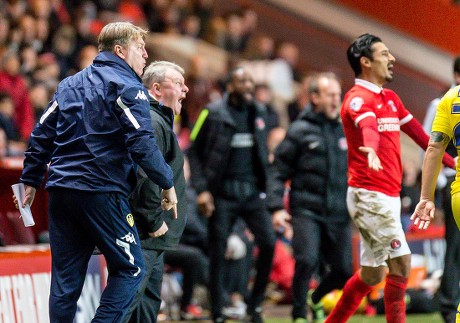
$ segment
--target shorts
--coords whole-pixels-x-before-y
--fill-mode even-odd
[[[406,255],[411,253],[405,237],[401,222],[401,203],[399,197],[391,197],[385,194],[360,188],[349,187],[347,193],[347,205],[350,216],[360,233],[361,243],[360,262],[361,266],[375,267],[386,266],[386,260]]]

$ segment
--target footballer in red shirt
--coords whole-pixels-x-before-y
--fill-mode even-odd
[[[347,51],[348,60],[356,76],[355,85],[346,93],[342,106],[341,115],[348,146],[348,181],[347,204],[350,216],[360,232],[360,262],[361,268],[346,283],[341,298],[327,319],[327,323],[346,322],[358,307],[361,301],[375,285],[386,279],[384,294],[384,302],[387,322],[398,323],[406,322],[406,305],[404,299],[410,268],[410,250],[406,241],[400,218],[401,209],[400,196],[402,174],[400,136],[400,131],[404,132],[422,148],[427,149],[429,138],[421,125],[404,106],[401,100],[393,91],[383,88],[384,84],[392,81],[395,58],[380,38],[370,34],[362,34],[350,45]],[[455,163],[451,156],[445,155],[443,160],[446,165],[453,168]]]

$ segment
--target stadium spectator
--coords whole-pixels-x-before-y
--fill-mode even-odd
[[[34,126],[35,122],[33,109],[30,103],[27,85],[25,78],[20,73],[20,61],[17,53],[10,50],[3,54],[0,75],[0,91],[8,93],[12,98],[14,105],[14,114],[13,112],[14,123],[18,131],[21,140],[27,140]]]
[[[39,120],[48,104],[50,95],[50,92],[44,83],[38,83],[30,87],[29,95],[32,106],[34,110],[35,118],[37,120]]]
[[[59,74],[59,79],[62,79],[68,76],[70,71],[73,66],[76,59],[77,38],[75,30],[73,26],[69,25],[61,25],[54,33],[51,43],[51,51],[54,55],[58,64],[60,73]]]
[[[54,54],[50,52],[47,52],[40,55],[39,54],[37,67],[33,74],[33,83],[41,83],[45,85],[50,92],[55,90],[60,80],[60,67],[58,63]]]
[[[36,49],[30,45],[24,45],[20,48],[19,52],[21,63],[20,72],[25,78],[29,87],[33,82],[33,73],[38,65],[38,55]]]
[[[14,113],[14,104],[10,95],[4,92],[0,92],[0,126],[4,131],[8,140],[19,140],[19,135],[13,119]]]
[[[195,39],[199,37],[201,29],[201,23],[199,18],[195,15],[190,15],[186,17],[185,17],[181,24],[181,34],[188,36]]]
[[[93,45],[87,45],[80,50],[78,57],[78,58],[76,66],[78,72],[79,71],[89,66],[97,55],[98,53],[97,47]]]
[[[310,73],[303,77],[301,82],[298,86],[296,91],[296,95],[295,99],[288,104],[287,107],[289,119],[291,123],[296,120],[300,112],[308,105],[309,101],[308,89],[309,89],[311,79],[313,78],[316,73]]]
[[[300,72],[298,68],[299,58],[299,49],[297,45],[291,42],[285,41],[277,46],[276,53],[276,57],[285,61],[289,66],[291,70],[294,82],[300,82],[301,80]]]
[[[208,78],[207,74],[209,70],[209,63],[205,57],[198,55],[194,55],[190,60],[190,68],[187,73],[186,80],[190,90],[188,94],[188,100],[184,104],[185,111],[182,115],[182,126],[192,129],[201,111],[207,103],[217,100],[214,97],[221,98],[221,93],[216,88],[215,82]]]
[[[2,14],[0,14],[0,48],[1,46],[5,46],[7,45],[10,29],[10,21]]]
[[[243,19],[239,12],[230,12],[225,18],[226,28],[221,38],[217,40],[217,45],[231,53],[237,55],[243,53],[246,43],[245,34],[245,27]]]
[[[279,127],[279,118],[277,113],[275,109],[272,104],[273,100],[273,93],[270,87],[267,84],[264,83],[260,84],[256,84],[255,89],[255,100],[265,106],[267,110],[267,128],[268,132],[275,128]]]
[[[9,156],[8,141],[6,134],[4,129],[0,127],[0,160],[4,157],[5,157]],[[4,239],[0,239],[0,245],[2,246],[4,245],[3,240]],[[1,233],[0,231],[0,236],[2,236]]]
[[[259,36],[252,38],[249,42],[245,55],[247,59],[252,60],[271,60],[275,58],[275,42],[273,38],[267,35],[259,35]]]
[[[2,149],[6,149],[2,152],[9,156],[22,156],[26,147],[25,142],[19,140],[19,135],[17,130],[14,124],[13,116],[14,112],[14,106],[11,97],[6,93],[0,92],[0,128],[2,131],[2,135],[6,138],[2,138],[3,142]]]

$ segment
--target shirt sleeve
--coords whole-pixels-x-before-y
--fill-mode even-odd
[[[171,168],[165,161],[156,143],[154,132],[151,122],[151,117],[149,111],[149,106],[148,95],[145,89],[140,87],[130,87],[117,98],[116,102],[119,109],[119,118],[124,134],[125,144],[132,158],[145,172],[152,181],[164,189],[170,189],[173,185],[173,174]]]
[[[161,188],[150,180],[142,169],[138,169],[138,182],[136,187],[130,197],[130,202],[136,216],[140,216],[144,218],[148,226],[148,232],[155,232],[160,228],[164,220],[164,213],[170,211],[163,211],[161,207]]]
[[[162,125],[158,120],[154,120],[155,115],[151,112],[152,122],[152,123],[154,131],[156,143],[165,160],[167,160],[168,147],[167,140],[168,133],[167,133]]]
[[[406,109],[402,101],[396,93],[392,92],[394,96],[393,100],[391,100],[388,102],[390,105],[394,105],[397,110],[400,126],[402,126],[406,124],[413,119],[413,115]]]
[[[376,116],[374,111],[370,102],[366,102],[364,98],[360,96],[353,96],[344,107],[349,115],[355,126],[360,127],[364,124],[371,122],[376,124]],[[365,121],[361,123],[364,119]]]
[[[377,126],[377,122],[375,112],[369,99],[365,100],[362,96],[356,95],[348,101],[344,107],[347,111],[351,119],[355,126],[361,129],[363,140],[362,144],[366,147],[370,147],[376,152],[378,152],[380,137]]]
[[[204,172],[204,166],[202,153],[206,149],[210,131],[210,122],[208,116],[210,112],[205,107],[201,112],[192,130],[190,137],[191,141],[191,145],[188,151],[188,156],[191,174],[191,182],[198,194],[208,190],[209,189],[206,176]]]
[[[290,126],[284,139],[276,148],[274,161],[269,167],[267,182],[267,206],[271,212],[283,209],[284,207],[283,199],[285,190],[285,184],[286,180],[291,179],[295,174],[295,163],[298,159],[300,148],[300,138],[308,135],[302,126],[306,122],[297,120]]]
[[[148,224],[148,232],[155,232],[160,228],[164,221],[166,215],[170,213],[170,211],[164,211],[161,207],[161,188],[147,177],[146,173],[145,173],[142,168],[138,170],[137,178],[138,176],[138,183],[131,196],[131,204],[137,216],[142,216]],[[167,134],[161,122],[155,118],[155,113],[149,112],[152,119],[152,125],[154,130],[156,143],[160,152],[166,157],[168,146],[166,143],[166,138]]]
[[[25,153],[24,168],[20,180],[21,182],[36,188],[40,187],[47,169],[47,164],[50,162],[52,153],[54,149],[54,143],[56,135],[56,127],[59,111],[59,105],[57,99],[57,92],[56,92],[44,112],[31,134],[28,148]]]
[[[441,100],[438,105],[436,110],[436,114],[434,120],[433,119],[432,131],[441,132],[447,135],[451,138],[453,137],[453,130],[450,124],[449,119],[451,103],[452,89],[446,93],[446,94]],[[460,104],[459,109],[460,111]]]

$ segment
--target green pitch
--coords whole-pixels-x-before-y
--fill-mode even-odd
[[[412,314],[408,315],[406,323],[443,323],[442,319],[440,315],[436,313],[437,314]],[[378,315],[374,317],[369,317],[361,315],[354,315],[347,323],[385,323],[386,321],[384,315]],[[268,323],[290,323],[293,321],[289,318],[267,318],[265,321]]]

